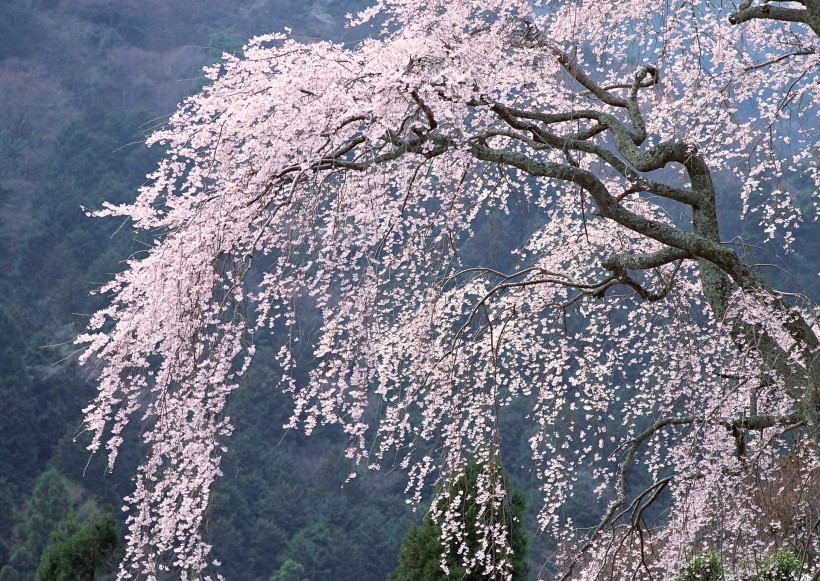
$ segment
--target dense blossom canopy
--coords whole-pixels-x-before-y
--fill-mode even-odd
[[[353,32],[378,31],[357,43],[300,42],[284,34],[263,35],[207,72],[211,82],[148,139],[169,151],[132,205],[108,206],[98,214],[125,217],[153,239],[103,291],[111,298],[79,340],[100,367],[99,395],[86,411],[93,450],[106,445],[112,467],[128,421],[138,419],[149,451],[128,501],[128,548],[119,576],[154,576],[165,566],[199,573],[210,570],[210,549],[202,534],[211,491],[232,427],[225,408],[252,358],[254,336],[270,328],[291,335],[279,354],[283,388],[293,394],[292,428],[339,423],[350,437],[348,456],[360,466],[402,466],[413,498],[438,479],[457,479],[470,456],[491,468],[498,453],[497,409],[522,396],[531,402],[533,471],[544,484],[540,523],[561,547],[553,565],[568,578],[598,579],[614,570],[666,578],[703,548],[718,551],[739,568],[787,542],[815,560],[819,549],[816,532],[817,498],[796,494],[789,529],[765,510],[767,487],[810,490],[818,478],[817,429],[820,377],[816,307],[801,294],[778,292],[719,235],[715,182],[768,237],[790,246],[802,220],[817,218],[814,201],[794,195],[798,179],[818,186],[818,3],[636,0],[456,0],[445,2],[386,0],[352,19]],[[475,251],[476,228],[521,203],[538,216],[524,243],[500,266]],[[463,551],[465,567],[501,579],[510,575],[504,523],[488,523],[478,549]],[[579,531],[563,511],[581,470],[595,477],[602,508],[599,526]],[[459,499],[435,504],[445,543],[462,543]],[[488,467],[474,499],[485,507],[507,503],[502,483]],[[644,510],[663,493],[671,500],[663,523],[647,528]],[[295,381],[295,353],[308,348],[313,359],[309,382]],[[306,308],[318,314],[318,332],[299,336]],[[635,490],[628,479],[635,469],[649,473],[649,488]],[[784,455],[790,453],[792,471],[784,477]]]

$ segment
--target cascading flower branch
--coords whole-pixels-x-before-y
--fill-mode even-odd
[[[165,568],[210,577],[215,563],[203,534],[210,495],[232,429],[226,408],[253,356],[252,337],[257,333],[294,331],[308,304],[320,324],[308,347],[313,361],[308,382],[296,381],[294,351],[286,345],[278,357],[294,407],[289,426],[311,432],[318,424],[340,424],[349,436],[348,457],[372,469],[399,464],[408,474],[407,494],[418,500],[428,484],[457,480],[470,457],[486,468],[472,499],[435,503],[444,541],[461,552],[466,569],[498,579],[511,577],[505,524],[486,521],[478,550],[466,544],[459,506],[474,501],[491,515],[508,500],[497,475],[498,409],[521,397],[531,400],[533,471],[544,483],[540,522],[561,547],[550,567],[564,578],[597,579],[619,570],[667,578],[704,548],[721,553],[729,575],[776,547],[762,489],[787,480],[816,491],[820,368],[817,309],[808,297],[779,291],[720,237],[714,181],[718,176],[762,230],[789,244],[812,202],[790,189],[799,178],[818,185],[818,2],[742,2],[728,13],[724,3],[629,0],[411,2],[384,0],[350,23],[384,26],[375,36],[349,45],[295,40],[286,35],[263,35],[207,71],[211,83],[181,105],[177,113],[147,140],[168,151],[132,205],[107,205],[96,215],[124,217],[154,241],[101,291],[111,298],[78,339],[99,367],[99,395],[85,411],[92,451],[106,446],[112,468],[128,422],[138,421],[148,452],[127,502],[128,547],[119,578],[155,577]],[[480,226],[521,203],[541,218],[502,266],[476,250]],[[601,508],[599,525],[581,530],[565,514],[580,471],[593,475]],[[791,525],[787,542],[801,551],[807,566],[817,566],[817,527]],[[820,510],[815,496],[803,495],[792,508],[811,522]],[[647,509],[667,492],[670,504],[664,519],[647,526]],[[629,478],[637,470],[649,474],[649,485],[637,491]]]

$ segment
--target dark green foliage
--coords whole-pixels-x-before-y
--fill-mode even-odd
[[[19,572],[17,567],[33,559],[23,546],[18,546],[13,550],[8,564],[3,567],[0,571],[0,581],[24,581],[27,577]]]
[[[247,39],[236,33],[228,29],[221,28],[211,32],[209,36],[208,47],[209,45],[209,52],[214,62],[221,60],[223,54],[226,53],[241,57],[243,54],[243,46]]]
[[[331,535],[326,526],[323,522],[316,522],[298,532],[291,540],[286,553],[290,556],[289,560],[293,560],[300,563],[304,563],[304,568],[307,573],[306,577],[310,579],[327,579],[333,572],[328,566],[328,558],[333,542]]]
[[[68,492],[61,476],[53,469],[49,469],[37,479],[32,496],[26,510],[25,519],[14,528],[14,536],[18,544],[11,551],[8,564],[0,572],[0,580],[14,579],[14,574],[22,575],[21,579],[33,579],[41,555],[48,544],[52,530],[65,518],[69,510]]]
[[[403,541],[399,558],[399,567],[388,576],[388,581],[433,581],[446,580],[483,581],[487,578],[478,571],[473,571],[468,574],[460,564],[460,560],[453,550],[445,557],[449,573],[445,576],[440,564],[441,557],[445,550],[440,540],[441,529],[428,513],[421,526],[415,526],[409,530]],[[505,521],[510,534],[510,543],[513,553],[510,559],[513,569],[513,581],[523,581],[527,579],[528,567],[526,560],[527,538],[521,525],[526,503],[522,491],[514,490],[502,513],[493,516]],[[466,492],[465,497],[470,498],[476,493],[476,481],[481,469],[476,462],[469,462],[465,473],[451,488],[451,492]],[[466,523],[468,536],[467,543],[472,550],[479,545],[477,505],[473,504],[463,512]]]
[[[102,568],[109,570],[113,568],[113,558],[119,543],[119,535],[116,520],[109,514],[95,513],[81,525],[78,521],[73,509],[51,534],[51,542],[43,554],[36,575],[36,581],[93,581],[95,572]]]
[[[313,581],[330,578],[336,581],[383,581],[389,571],[396,567],[396,554],[403,533],[412,521],[412,513],[405,503],[400,481],[377,474],[365,474],[345,484],[351,465],[343,456],[344,434],[321,428],[310,438],[294,433],[285,434],[277,445],[271,445],[271,434],[288,420],[289,398],[277,391],[270,367],[264,362],[273,358],[268,351],[277,348],[263,343],[257,346],[260,354],[247,387],[238,393],[230,411],[238,427],[224,464],[226,475],[217,485],[215,514],[212,526],[212,538],[217,556],[223,564],[221,571],[227,579],[266,579],[289,560],[302,566],[303,578]]]
[[[527,552],[528,538],[522,523],[523,518],[526,508],[526,497],[522,491],[516,489],[512,491],[510,501],[510,510],[514,518],[511,533],[511,545],[515,553],[512,558],[513,572],[513,580],[526,580],[530,569],[526,560]]]
[[[403,541],[399,558],[399,568],[388,576],[389,581],[417,580],[419,581],[440,579],[443,574],[439,561],[439,557],[443,550],[440,540],[440,527],[436,526],[428,514],[420,527],[415,525],[408,532]]]
[[[38,234],[28,244],[25,264],[33,283],[31,291],[49,288],[48,303],[42,303],[43,296],[32,295],[32,302],[38,302],[55,316],[66,317],[78,312],[89,312],[94,306],[87,293],[110,276],[119,267],[117,262],[131,253],[134,241],[127,235],[113,236],[120,224],[112,220],[89,220],[83,209],[99,209],[104,200],[119,203],[131,198],[135,190],[154,166],[161,152],[149,150],[139,142],[145,139],[139,128],[151,118],[146,111],[135,111],[129,114],[112,114],[75,122],[66,126],[57,139],[47,174],[45,194],[49,202],[38,217]]]
[[[270,581],[310,581],[304,576],[305,572],[304,568],[301,564],[289,559],[283,563],[278,572],[270,578]]]
[[[31,380],[26,367],[29,351],[21,328],[11,310],[0,303],[0,409],[2,413],[0,424],[0,440],[2,448],[0,457],[0,499],[18,499],[29,491],[39,463],[37,441],[31,435],[36,434],[37,416],[36,402],[31,390]],[[10,529],[12,525],[12,510],[0,510],[0,531]]]

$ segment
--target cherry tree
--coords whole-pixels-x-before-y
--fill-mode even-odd
[[[801,293],[777,289],[719,233],[716,191],[741,202],[743,217],[788,250],[803,220],[816,218],[816,206],[791,189],[798,178],[818,186],[818,2],[621,0],[424,2],[383,0],[349,21],[372,34],[356,43],[300,42],[285,34],[262,35],[206,72],[211,82],[147,140],[169,152],[130,205],[107,205],[98,215],[124,217],[153,241],[101,290],[111,299],[77,340],[87,346],[82,358],[99,366],[99,395],[85,411],[92,451],[105,447],[112,468],[128,421],[139,421],[148,452],[128,499],[128,548],[119,578],[155,576],[168,567],[207,577],[215,566],[203,531],[212,488],[232,429],[228,404],[254,354],[253,337],[264,332],[290,333],[276,360],[283,371],[281,387],[294,398],[290,427],[310,432],[319,424],[340,424],[348,435],[351,463],[373,469],[398,466],[406,471],[408,495],[417,501],[428,484],[458,480],[469,457],[485,467],[473,499],[446,496],[433,504],[444,542],[461,549],[465,568],[497,579],[511,576],[505,522],[487,521],[475,551],[464,544],[463,503],[477,502],[489,512],[507,502],[498,474],[498,410],[518,397],[530,400],[532,470],[542,483],[541,526],[561,547],[552,564],[563,578],[670,578],[701,550],[717,551],[737,576],[755,559],[785,545],[817,566],[818,411],[820,407],[817,306]],[[544,217],[502,267],[475,258],[476,227],[521,201]],[[573,498],[578,470],[592,474],[602,511],[593,529],[578,529],[563,508]],[[761,490],[776,488],[790,453],[789,486],[799,486],[788,525],[771,520]],[[321,321],[316,335],[300,337],[299,314],[307,304]],[[312,355],[309,381],[298,381],[294,372],[302,340]],[[670,506],[659,522],[647,525],[646,510],[665,494]],[[650,485],[640,490],[630,484],[636,469],[649,474]]]

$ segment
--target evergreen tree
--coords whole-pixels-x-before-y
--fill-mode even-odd
[[[291,559],[287,559],[280,568],[277,574],[271,577],[269,581],[308,581],[305,577],[305,569],[301,564]]]
[[[333,540],[326,524],[319,520],[299,531],[291,540],[286,553],[288,557],[285,562],[289,560],[300,564],[304,569],[304,576],[308,579],[327,579],[335,572],[328,565],[328,555],[331,549]]]
[[[441,580],[482,581],[492,578],[479,571],[468,572],[463,568],[462,560],[456,553],[456,547],[450,547],[445,559],[449,572],[445,576],[440,561],[445,548],[441,541],[441,528],[428,512],[421,526],[412,527],[404,538],[399,556],[399,567],[388,576],[388,581],[437,581]],[[494,520],[503,520],[507,529],[512,553],[509,557],[513,581],[523,581],[527,579],[528,569],[526,554],[527,538],[522,529],[521,525],[526,503],[524,495],[520,490],[513,490],[507,503],[495,514],[478,517],[479,504],[473,501],[477,490],[477,479],[482,467],[472,460],[467,466],[465,473],[450,487],[451,497],[459,493],[466,501],[464,521],[467,527],[467,540],[471,550],[475,550],[480,542],[480,520],[486,522],[490,516]]]
[[[12,549],[9,562],[0,572],[0,580],[11,581],[18,579],[32,579],[37,568],[38,560],[48,544],[51,532],[65,517],[69,510],[68,492],[62,478],[56,470],[49,469],[37,479],[32,496],[27,508],[25,520],[17,525],[13,531],[18,544]]]
[[[51,542],[43,554],[36,575],[36,581],[72,581],[93,580],[96,571],[101,568],[111,568],[114,555],[119,544],[119,535],[116,520],[109,514],[96,513],[80,525],[73,509],[51,534]]]

